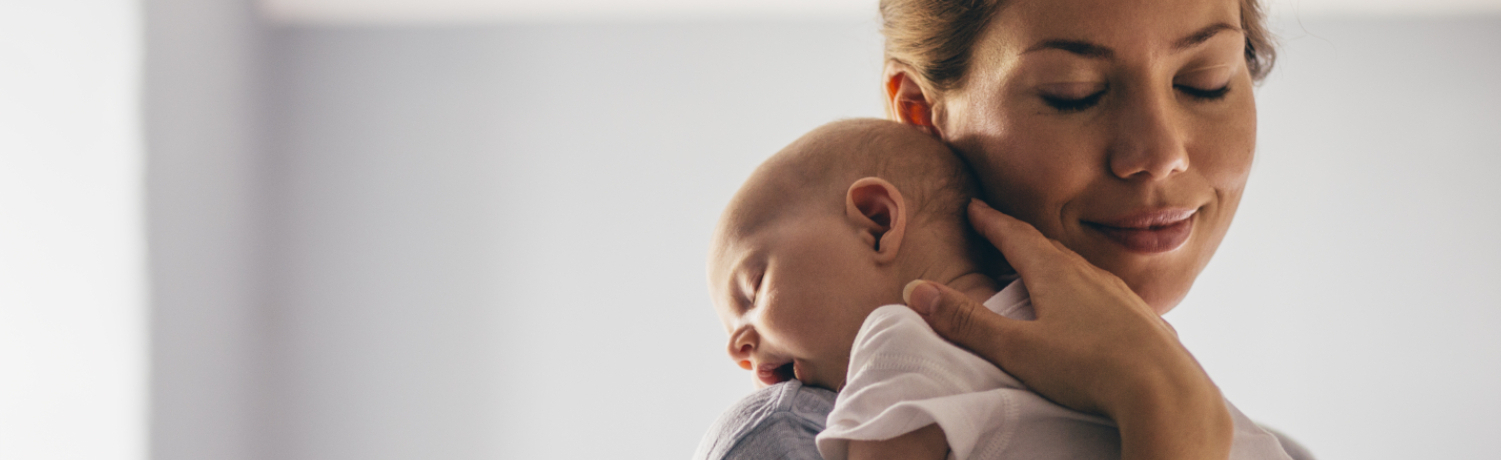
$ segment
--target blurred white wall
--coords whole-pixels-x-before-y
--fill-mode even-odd
[[[146,457],[147,307],[142,181],[141,106],[137,96],[141,65],[139,4],[118,0],[0,2],[0,162],[0,459],[63,459],[135,460]]]
[[[272,422],[262,414],[269,380],[264,367],[268,299],[264,277],[266,219],[261,197],[269,186],[262,172],[266,131],[260,121],[262,102],[267,96],[261,77],[261,24],[250,2],[239,0],[145,0],[142,4],[146,49],[142,95],[146,152],[146,205],[152,302],[150,317],[151,363],[150,377],[151,457],[160,460],[245,460],[265,458],[260,424]]]

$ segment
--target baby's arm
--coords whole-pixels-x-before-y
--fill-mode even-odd
[[[943,430],[936,424],[931,424],[924,427],[888,440],[876,441],[850,441],[848,456],[848,460],[943,460],[948,454],[948,445]]]
[[[1009,399],[994,397],[988,390],[1020,387],[1019,383],[982,359],[948,343],[931,330],[918,314],[904,306],[883,306],[871,313],[852,347],[849,376],[827,420],[826,430],[818,436],[819,451],[830,460],[893,458],[924,458],[939,460],[952,454],[966,457],[990,426],[1001,423]]]

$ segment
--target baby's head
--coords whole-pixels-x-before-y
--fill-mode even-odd
[[[863,119],[829,123],[800,138],[761,165],[731,200],[716,229],[709,257],[709,285],[716,309],[730,334],[729,353],[735,362],[756,372],[759,383],[770,384],[794,378],[804,383],[838,390],[843,385],[851,346],[866,316],[879,306],[902,302],[901,291],[906,282],[919,278],[943,282],[981,269],[974,256],[990,249],[989,244],[978,244],[963,214],[971,197],[978,195],[976,182],[966,165],[939,140],[913,128],[890,121]]]

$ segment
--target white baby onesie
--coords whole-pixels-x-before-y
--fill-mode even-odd
[[[935,423],[943,429],[950,448],[950,459],[1119,459],[1120,441],[1117,427],[1107,418],[1081,413],[1059,406],[1026,389],[1018,380],[983,359],[940,338],[915,311],[901,305],[887,305],[869,314],[855,341],[850,358],[849,375],[827,420],[827,428],[816,437],[817,448],[825,460],[846,460],[849,440],[886,440]],[[1231,460],[1267,459],[1290,460],[1276,437],[1258,426],[1226,401],[1235,425]],[[987,308],[1012,319],[1031,320],[1036,319],[1025,288],[1018,279],[984,303]]]

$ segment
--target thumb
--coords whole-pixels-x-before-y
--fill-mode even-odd
[[[941,336],[957,345],[966,348],[999,365],[991,352],[1006,349],[1001,341],[1018,332],[1019,321],[1004,317],[986,308],[967,296],[940,283],[922,280],[914,280],[904,287],[903,297],[909,307],[918,313]]]

